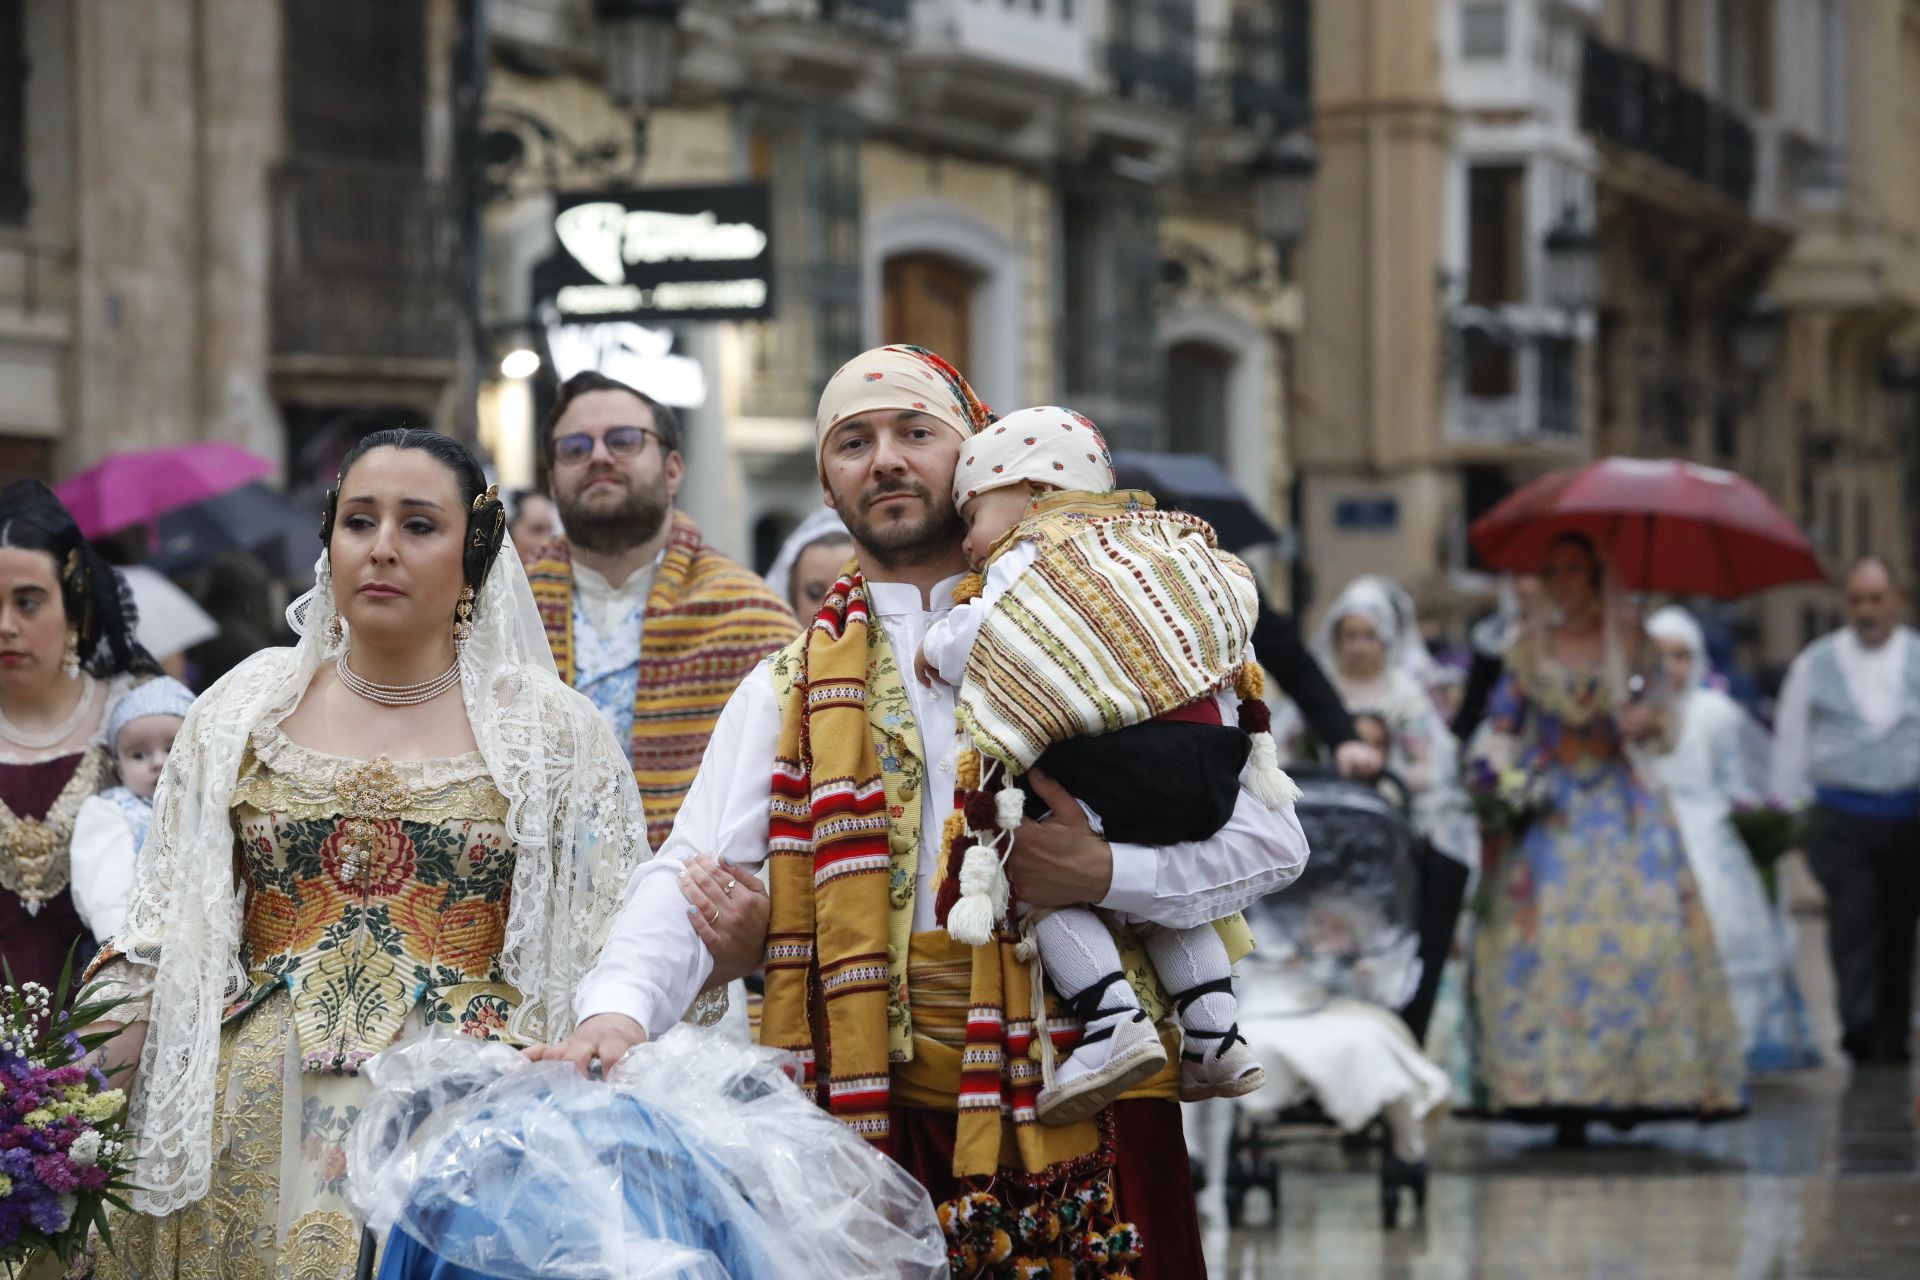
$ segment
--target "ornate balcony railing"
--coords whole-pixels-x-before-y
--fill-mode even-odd
[[[1228,110],[1234,123],[1243,126],[1268,126],[1286,132],[1304,125],[1310,116],[1310,82],[1311,40],[1309,9],[1304,0],[1253,0],[1235,10],[1226,30],[1223,63]]]
[[[1116,88],[1122,95],[1190,109],[1198,100],[1198,72],[1195,56],[1196,17],[1193,0],[1111,0],[1108,9],[1108,67]]]
[[[1620,146],[1642,153],[1698,181],[1710,185],[1745,207],[1751,204],[1756,170],[1755,133],[1737,113],[1684,83],[1671,72],[1589,36],[1585,45],[1581,94],[1581,127]]]

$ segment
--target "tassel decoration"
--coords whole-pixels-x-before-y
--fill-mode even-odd
[[[959,876],[960,899],[948,914],[948,933],[957,941],[970,946],[984,945],[992,939],[994,926],[1005,913],[1009,895],[1009,886],[997,852],[989,845],[976,843],[965,852]]]
[[[1008,833],[1015,832],[1024,818],[1026,795],[1020,788],[1008,785],[994,794],[995,818],[999,830]]]
[[[1279,809],[1296,802],[1301,790],[1281,768],[1276,744],[1270,731],[1250,734],[1251,744],[1249,763],[1251,767],[1247,785],[1254,797],[1271,809]]]

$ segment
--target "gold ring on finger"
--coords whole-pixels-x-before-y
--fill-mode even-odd
[[[719,908],[717,906],[716,909],[709,921],[710,924],[717,925],[721,913]]]
[[[723,895],[730,897],[737,882],[731,879],[723,885]]]

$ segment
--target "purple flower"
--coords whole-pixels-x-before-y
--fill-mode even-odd
[[[68,1224],[68,1216],[57,1198],[50,1196],[31,1205],[28,1211],[29,1220],[36,1229],[50,1235],[64,1229]]]
[[[78,1172],[64,1154],[47,1154],[34,1159],[34,1169],[41,1182],[51,1191],[57,1194],[70,1194],[80,1187]]]

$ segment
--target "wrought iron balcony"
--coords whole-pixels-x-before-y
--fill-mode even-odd
[[[1122,95],[1191,109],[1198,100],[1198,74],[1195,56],[1196,18],[1193,0],[1111,0],[1108,9],[1109,32],[1108,65],[1116,90]]]
[[[272,284],[273,349],[276,353],[361,358],[451,359],[456,351],[459,289],[455,271],[454,222],[445,188],[408,168],[302,159],[275,173]]]
[[[1310,10],[1304,0],[1256,0],[1235,10],[1226,32],[1222,59],[1228,108],[1235,125],[1272,127],[1283,133],[1305,125],[1311,113],[1309,79],[1311,56]]]
[[[819,12],[822,19],[839,24],[893,33],[904,32],[910,20],[911,0],[819,0]]]
[[[1756,168],[1756,145],[1753,130],[1732,110],[1681,82],[1673,73],[1589,36],[1585,45],[1581,94],[1581,127],[1620,146],[1642,153],[1698,181],[1714,187],[1744,207],[1751,204]]]

